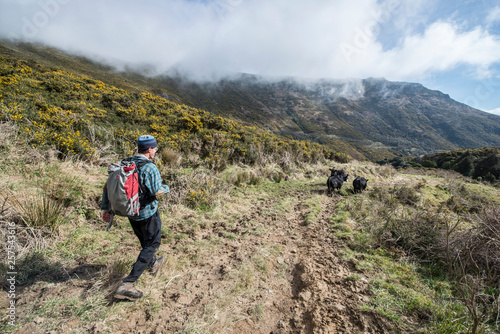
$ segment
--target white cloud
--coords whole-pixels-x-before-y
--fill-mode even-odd
[[[110,0],[106,1],[90,0],[0,0],[0,34],[7,37],[16,35],[101,59],[117,66],[133,63],[152,64],[162,71],[177,67],[198,77],[208,78],[215,74],[225,74],[235,72],[247,72],[273,76],[290,76],[343,78],[377,76],[398,80],[413,80],[464,65],[471,67],[478,76],[490,75],[491,66],[500,62],[500,39],[480,27],[463,31],[459,25],[444,19],[430,23],[423,14],[433,3],[429,0],[420,0],[409,3],[395,0],[361,0],[354,2],[347,0],[220,0],[202,1],[174,0],[156,1]],[[382,41],[386,37],[384,29],[390,23],[398,34],[389,36],[396,42],[388,49]],[[498,16],[491,16],[490,21],[495,21]]]
[[[500,108],[495,108],[497,109],[488,110],[487,112],[498,115],[500,116]]]
[[[500,62],[500,39],[487,33],[480,28],[463,32],[454,24],[443,22],[438,22],[429,26],[423,35],[407,36],[402,46],[381,55],[386,61],[387,72],[398,71],[392,75],[399,75],[404,78],[424,76],[430,73],[450,70],[459,65],[469,65],[475,68],[478,76],[484,76],[488,73],[487,69],[493,64]],[[400,68],[396,68],[390,64],[398,63],[398,59],[402,60]]]

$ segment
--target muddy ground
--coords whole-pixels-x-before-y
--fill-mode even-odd
[[[160,253],[167,254],[185,253],[198,260],[183,268],[169,260],[156,278],[144,273],[138,286],[146,295],[139,302],[125,302],[112,299],[113,292],[121,280],[110,266],[92,264],[90,259],[82,259],[78,265],[66,268],[67,278],[51,282],[40,277],[24,287],[17,302],[19,312],[33,312],[33,301],[37,299],[39,307],[56,296],[87,298],[98,291],[106,293],[106,308],[114,310],[100,320],[67,310],[68,316],[60,312],[55,315],[61,317],[60,321],[46,318],[48,311],[39,316],[31,316],[31,322],[23,324],[16,332],[33,334],[42,333],[296,333],[386,333],[394,331],[384,318],[370,311],[361,311],[360,306],[369,302],[368,279],[348,261],[342,260],[339,251],[347,245],[333,234],[331,219],[335,214],[335,205],[342,197],[338,195],[326,197],[324,184],[317,183],[304,190],[287,191],[286,197],[265,195],[253,199],[233,220],[223,217],[202,229],[193,230],[189,238],[166,242],[160,247]],[[256,279],[251,271],[245,278],[245,266],[263,249],[269,250],[269,256],[262,256],[262,276]],[[193,245],[229,233],[234,237],[224,238],[215,246],[198,254],[201,250]],[[306,220],[311,208],[311,196],[318,196],[317,209],[313,223]],[[291,206],[285,211],[277,209],[287,198]],[[137,245],[131,244],[123,251],[138,252]],[[134,238],[130,231],[124,229],[125,238]],[[240,282],[242,292],[238,292],[236,281]],[[263,226],[265,233],[257,233]]]

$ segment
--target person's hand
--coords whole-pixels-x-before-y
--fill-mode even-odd
[[[105,223],[109,223],[111,219],[111,217],[110,213],[106,210],[102,210],[101,214],[102,218],[102,219]]]

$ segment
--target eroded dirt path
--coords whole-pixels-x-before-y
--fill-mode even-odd
[[[377,315],[360,311],[359,306],[369,301],[368,294],[368,282],[362,275],[355,270],[352,264],[341,260],[339,251],[342,247],[332,233],[332,225],[329,219],[335,215],[335,202],[340,199],[336,197],[322,206],[317,221],[313,224],[305,226],[301,223],[301,210],[295,210],[294,214],[299,216],[291,220],[292,224],[297,222],[301,228],[297,240],[298,254],[292,272],[292,284],[293,298],[288,301],[292,311],[292,317],[286,332],[295,333],[385,333],[389,332]],[[298,199],[303,200],[307,199],[308,194],[300,194]],[[353,273],[359,278],[354,279]]]
[[[341,259],[339,251],[344,245],[333,236],[330,218],[335,216],[335,204],[341,197],[337,195],[325,199],[324,186],[319,184],[282,196],[263,196],[253,201],[241,214],[231,218],[222,217],[206,228],[192,231],[188,239],[163,245],[162,250],[168,254],[181,254],[191,261],[188,270],[174,268],[180,264],[168,261],[159,278],[145,275],[140,286],[145,294],[142,300],[123,307],[110,297],[120,280],[100,269],[88,273],[75,284],[41,288],[37,283],[25,291],[24,298],[46,298],[49,292],[85,295],[97,288],[105,290],[109,294],[110,306],[118,309],[105,319],[90,323],[61,324],[54,332],[121,333],[333,333],[387,333],[391,331],[380,316],[359,310],[359,306],[369,301],[368,282],[351,264]],[[317,211],[313,222],[306,223],[311,207],[311,196],[321,196],[315,206]],[[24,326],[24,332],[37,333],[37,326]],[[290,206],[283,205],[283,201],[288,201]],[[107,281],[102,282],[103,275],[107,277]],[[130,252],[137,252],[132,246]]]

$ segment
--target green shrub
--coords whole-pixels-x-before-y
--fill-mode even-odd
[[[437,163],[434,161],[430,160],[426,160],[422,162],[422,166],[424,167],[433,168],[437,168]]]
[[[472,156],[468,155],[469,156],[464,156],[461,160],[457,161],[455,165],[453,167],[454,170],[460,173],[465,176],[472,176],[472,175],[474,171],[474,159]]]

